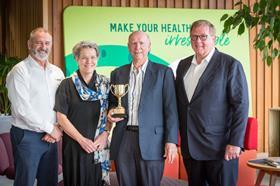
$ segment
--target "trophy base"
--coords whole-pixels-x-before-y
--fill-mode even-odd
[[[127,118],[127,114],[123,113],[115,113],[111,115],[113,116],[111,117],[118,118]]]
[[[117,118],[127,118],[127,115],[124,107],[119,106],[115,108],[114,107],[112,117]]]

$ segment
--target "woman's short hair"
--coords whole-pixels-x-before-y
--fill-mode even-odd
[[[81,50],[85,48],[91,48],[95,50],[96,52],[97,58],[99,57],[100,53],[99,47],[98,46],[95,42],[89,41],[80,41],[80,42],[76,44],[73,48],[72,52],[74,56],[74,57],[78,57],[79,58]]]

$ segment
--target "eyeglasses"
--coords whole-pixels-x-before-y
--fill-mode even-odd
[[[197,41],[198,39],[198,37],[201,41],[205,41],[209,38],[207,37],[211,37],[211,35],[191,35],[190,37],[192,41]]]

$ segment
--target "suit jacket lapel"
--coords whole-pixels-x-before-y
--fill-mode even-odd
[[[194,92],[192,99],[192,101],[196,99],[196,98],[199,94],[201,91],[205,86],[214,76],[215,75],[217,70],[218,70],[218,66],[219,62],[217,59],[219,55],[219,51],[216,49],[208,65],[202,75],[198,82],[197,86]]]
[[[145,97],[148,91],[152,89],[154,82],[156,78],[156,75],[154,67],[153,62],[149,61],[147,66],[145,74],[144,79],[142,86],[142,89],[140,98],[139,107],[144,103],[140,100],[145,100]]]
[[[183,67],[181,75],[179,76],[179,73],[178,75],[179,77],[177,77],[181,82],[182,87],[183,85],[184,92],[185,92],[184,97],[186,103],[189,104],[189,102],[186,91],[185,91],[185,87],[184,78],[191,65],[192,59],[194,57],[189,58],[187,58],[191,60],[187,60],[185,64],[182,65],[182,69]]]
[[[191,65],[192,60],[187,61],[187,64],[185,65],[184,66],[182,77],[183,82],[184,80],[184,78],[187,72]]]

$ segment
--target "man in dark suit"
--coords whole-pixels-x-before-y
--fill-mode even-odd
[[[238,159],[243,145],[245,130],[248,114],[248,91],[246,78],[241,63],[229,55],[219,52],[215,47],[215,28],[211,23],[205,20],[200,20],[193,23],[190,32],[191,45],[196,54],[180,61],[176,74],[176,89],[179,117],[179,124],[181,139],[181,147],[190,186],[202,186],[206,185],[215,186],[229,186],[236,185],[238,173]]]
[[[118,68],[111,73],[111,84],[129,84],[128,93],[122,99],[122,104],[126,109],[128,116],[127,118],[115,118],[111,116],[114,111],[113,107],[117,106],[117,100],[114,95],[110,94],[110,110],[108,116],[109,122],[117,122],[112,135],[110,158],[115,161],[118,180],[121,186],[159,186],[163,174],[164,162],[164,156],[171,164],[177,154],[178,126],[178,118],[174,78],[172,70],[168,67],[153,62],[148,59],[148,54],[151,48],[150,40],[148,35],[141,31],[136,31],[129,35],[128,44],[128,48],[132,58],[132,63]]]

